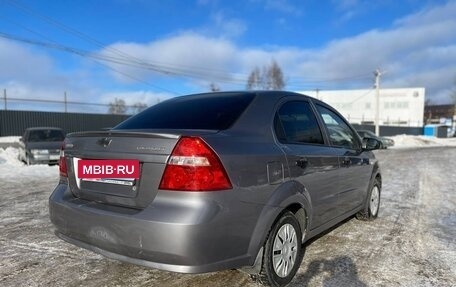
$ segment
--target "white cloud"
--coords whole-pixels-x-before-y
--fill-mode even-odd
[[[60,71],[50,56],[14,42],[0,39],[0,97],[3,98],[3,90],[6,89],[8,109],[23,110],[41,110],[61,112],[65,112],[65,92],[68,100],[67,110],[73,112],[106,113],[108,108],[104,106],[97,106],[96,104],[107,104],[116,97],[125,96],[128,105],[140,102],[150,105],[154,104],[159,100],[163,100],[171,96],[167,93],[135,92],[115,93],[103,92],[101,87],[96,85],[98,79],[92,80],[97,74],[91,70],[95,66],[84,63],[86,70],[73,70],[71,74]],[[0,108],[4,108],[4,102],[2,98]]]
[[[20,81],[14,81],[0,82],[0,86],[6,90],[7,96],[7,108],[13,110],[28,110],[65,112],[64,96],[65,90],[60,88],[56,85],[51,85],[27,82],[27,80],[22,80]],[[89,98],[96,99],[97,94],[90,90],[78,91],[67,91],[67,101],[71,102],[94,103],[94,100],[88,101],[83,100],[85,97]],[[98,106],[84,105],[67,103],[67,112],[79,112],[83,111],[89,113],[106,112],[108,108],[101,108]],[[1,108],[3,108],[3,98],[1,104]],[[85,96],[81,98],[81,92]]]
[[[450,0],[445,4],[437,6],[431,7],[431,6],[424,8],[420,11],[416,13],[411,14],[395,21],[395,24],[399,26],[422,26],[427,25],[430,23],[442,22],[441,21],[454,19],[456,6],[456,2]]]
[[[58,77],[55,72],[54,64],[51,58],[41,53],[36,52],[26,48],[22,45],[6,40],[0,39],[0,79],[5,78],[9,78],[13,79],[18,78],[26,78],[30,82],[38,83],[43,81],[48,82]]]
[[[278,12],[296,15],[300,15],[301,14],[301,10],[297,7],[298,6],[293,4],[288,0],[266,0],[265,3],[265,9],[268,10],[278,11]]]
[[[359,0],[332,0],[331,3],[336,9],[341,14],[335,22],[339,25],[342,23],[350,21],[351,19],[360,14],[364,11],[366,10],[366,4]],[[375,5],[372,1],[369,1],[368,4],[370,6]]]
[[[238,37],[245,33],[247,29],[247,26],[245,22],[239,19],[232,18],[228,18],[220,11],[216,13],[215,13],[212,18],[213,18],[215,25],[214,29],[219,33],[225,37],[229,38],[233,38]]]
[[[118,43],[110,46],[110,47],[128,54],[152,64],[147,70],[112,64],[116,69],[121,69],[130,75],[134,75],[142,78],[162,76],[171,76],[175,75],[184,77],[188,76],[209,79],[216,77],[229,77],[228,71],[235,68],[230,61],[236,58],[236,48],[230,41],[220,38],[209,38],[193,32],[187,32],[182,34],[159,40],[147,44],[127,43]],[[121,75],[115,74],[113,75],[122,81],[131,81],[131,79],[126,78]],[[101,54],[107,55],[109,50],[105,49]]]
[[[427,88],[427,95],[440,102],[449,100],[448,95],[456,77],[456,17],[456,2],[452,1],[442,5],[429,8],[395,21],[389,29],[381,30],[372,30],[350,37],[334,40],[319,48],[311,49],[296,47],[270,46],[266,47],[256,46],[245,47],[236,44],[235,37],[245,32],[247,28],[243,21],[225,17],[222,13],[214,14],[212,20],[221,36],[207,36],[215,34],[205,31],[184,31],[146,43],[116,43],[99,53],[103,55],[113,55],[108,50],[115,48],[135,57],[140,62],[153,64],[147,69],[142,69],[110,63],[112,67],[126,74],[162,86],[172,81],[186,84],[190,91],[195,87],[207,87],[210,82],[214,82],[224,89],[244,89],[247,75],[253,67],[264,65],[275,59],[283,69],[292,89],[313,88],[367,88],[372,85],[371,79],[365,79],[363,83],[336,81],[312,83],[311,79],[339,79],[362,74],[370,77],[374,69],[379,68],[387,71],[381,82],[384,87],[423,86]],[[97,80],[89,80],[94,71],[79,75],[74,72],[70,75],[61,72],[49,56],[10,42],[0,40],[0,84],[8,89],[9,93],[24,97],[51,98],[61,99],[65,90],[69,93],[70,101],[75,96],[79,101],[100,102],[107,103],[115,97],[123,97],[129,105],[140,100],[152,105],[158,98],[170,97],[167,93],[153,93],[145,91],[119,92],[97,86]],[[133,79],[113,73],[113,77],[123,83],[133,83]],[[281,7],[286,7],[287,1],[277,1],[273,3],[286,3]]]
[[[119,43],[111,46],[150,62],[157,63],[164,67],[169,67],[172,72],[182,68],[184,73],[193,75],[208,82],[214,81],[231,88],[242,89],[243,83],[237,86],[229,84],[246,78],[246,74],[255,66],[261,66],[274,59],[281,65],[290,82],[312,79],[338,79],[363,74],[369,77],[374,69],[380,68],[388,71],[383,80],[384,87],[403,85],[426,86],[428,95],[440,101],[445,101],[444,92],[451,86],[456,75],[455,61],[456,47],[455,43],[456,39],[456,2],[448,2],[447,4],[424,10],[396,21],[389,30],[371,30],[355,36],[335,40],[318,49],[304,49],[297,47],[241,47],[223,37],[209,37],[193,32],[185,32],[146,44],[130,43]],[[321,83],[322,87],[342,88],[348,85],[341,82]],[[136,69],[129,72],[146,77],[153,76],[150,72]],[[368,78],[363,84],[370,86],[372,82]]]
[[[128,91],[110,92],[104,93],[101,97],[101,102],[107,104],[113,101],[116,98],[125,100],[126,105],[133,105],[137,103],[143,103],[149,106],[153,105],[159,102],[161,102],[175,96],[175,95],[167,93],[157,93],[149,91],[142,90],[140,91]]]
[[[86,94],[88,98],[93,97],[95,88],[87,87],[89,83],[83,79],[91,77],[86,72],[78,71],[74,71],[70,74],[59,69],[50,56],[42,52],[31,49],[27,46],[18,44],[14,42],[0,39],[0,87],[7,90],[8,97],[13,98],[23,98],[41,100],[50,100],[54,99],[63,100],[63,96],[65,91],[74,98],[75,95],[79,95],[79,99],[85,100],[85,97],[80,97]]]

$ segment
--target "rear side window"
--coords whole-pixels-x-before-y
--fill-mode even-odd
[[[301,143],[320,144],[324,144],[323,137],[316,118],[308,102],[294,101],[285,103],[279,110],[275,117],[274,125],[276,134],[280,142],[285,143]]]
[[[115,130],[128,129],[194,129],[223,130],[227,129],[234,123],[253,100],[255,94],[233,93],[222,93],[218,94],[196,95],[179,97],[171,99],[153,106],[123,122],[114,128]]]

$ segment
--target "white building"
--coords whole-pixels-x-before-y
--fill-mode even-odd
[[[380,89],[379,98],[379,113],[380,125],[421,127],[423,125],[425,94],[425,88],[419,87],[414,88]],[[304,94],[319,99],[337,109],[350,123],[361,124],[375,124],[376,100],[376,91],[374,88],[363,90],[324,90],[298,91],[298,93]]]

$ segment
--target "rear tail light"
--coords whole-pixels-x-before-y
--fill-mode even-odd
[[[64,150],[65,146],[65,140],[60,150],[59,167],[60,176],[63,177],[68,177],[67,167],[66,163]]]
[[[210,191],[231,189],[232,186],[225,170],[219,158],[213,150],[201,138],[195,137],[182,137],[178,142],[170,156],[160,183],[159,189],[169,190],[192,191]]]

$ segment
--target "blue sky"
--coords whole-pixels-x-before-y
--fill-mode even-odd
[[[373,71],[378,67],[386,72],[381,85],[386,88],[420,86],[426,88],[427,98],[436,103],[447,103],[456,79],[456,1],[385,0],[381,1],[347,0],[318,1],[266,0],[224,1],[219,0],[171,1],[124,0],[108,1],[50,1],[0,0],[0,39],[0,88],[7,90],[8,97],[54,100],[62,100],[65,90],[69,101],[105,104],[117,97],[125,99],[128,104],[143,102],[149,105],[176,95],[208,91],[210,83],[214,83],[224,90],[244,90],[248,73],[256,66],[264,66],[275,60],[283,69],[287,83],[286,90],[369,88],[373,85]],[[61,104],[28,104],[13,100],[8,108],[26,109],[62,110]],[[105,107],[72,105],[69,111],[106,111]],[[84,57],[62,50],[82,51]],[[14,41],[4,36],[22,40]],[[33,45],[23,42],[31,40]]]

